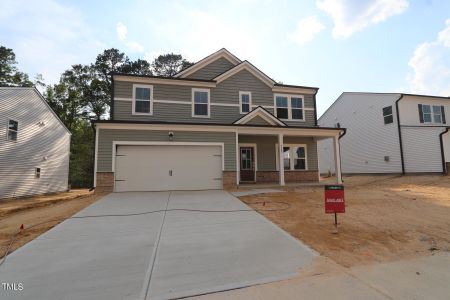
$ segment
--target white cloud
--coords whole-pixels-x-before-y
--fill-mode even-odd
[[[120,41],[124,41],[127,37],[127,28],[122,22],[118,22],[116,26],[116,28],[117,36]]]
[[[450,96],[450,19],[447,19],[445,28],[439,33],[437,38],[435,41],[423,43],[417,46],[408,64],[412,68],[413,72],[408,75],[407,81],[409,86],[408,91],[412,93]]]
[[[140,53],[144,52],[144,48],[140,43],[136,42],[132,41],[134,42],[126,42],[126,45],[128,49],[132,52],[140,52]]]
[[[360,31],[368,26],[382,22],[392,16],[400,14],[404,12],[408,8],[409,4],[408,0],[316,0],[317,7],[329,15],[333,19],[334,25],[332,32],[334,38],[348,38],[354,33]]]
[[[297,23],[297,27],[295,31],[289,34],[288,33],[288,38],[293,41],[300,45],[303,45],[312,40],[316,34],[325,29],[325,26],[318,20],[316,16],[311,16],[306,18],[302,19]]]

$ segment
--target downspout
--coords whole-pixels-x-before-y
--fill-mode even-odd
[[[114,78],[112,73],[111,76],[111,97],[110,114],[110,120],[114,120]]]
[[[401,99],[403,98],[404,94],[401,94],[399,98],[397,99],[395,103],[396,109],[397,122],[399,141],[400,151],[401,163],[402,171],[402,175],[405,175],[405,167],[404,160],[403,147],[402,138],[400,121],[399,106],[398,104]]]
[[[441,157],[442,161],[443,175],[447,175],[448,173],[447,167],[446,164],[444,149],[443,140],[443,135],[450,131],[450,127],[447,127],[446,130],[441,133],[440,133],[439,137],[440,139]]]
[[[345,136],[346,135],[347,129],[342,127],[343,131],[339,136],[338,140],[339,150],[339,157],[340,163],[341,169],[340,167],[341,173],[341,179],[343,183],[345,181],[342,178],[342,163],[340,147],[340,142],[341,138]]]

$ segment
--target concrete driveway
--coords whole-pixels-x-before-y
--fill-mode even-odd
[[[182,208],[204,210],[245,210],[250,208],[225,191],[117,193],[106,197],[80,212],[75,216],[110,215],[92,218],[69,219],[11,254],[0,268],[0,282],[5,283],[22,283],[22,291],[7,291],[0,286],[0,299],[167,299],[190,296],[238,288],[288,278],[295,275],[299,269],[312,261],[315,253],[254,211],[220,212],[164,211]],[[118,215],[142,213],[161,209],[156,213],[125,216]]]

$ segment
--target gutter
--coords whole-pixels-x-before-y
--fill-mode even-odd
[[[401,99],[403,98],[404,94],[401,94],[399,98],[397,99],[395,103],[396,111],[397,122],[399,141],[400,151],[401,163],[402,171],[402,175],[405,175],[405,169],[404,158],[403,147],[402,138],[400,121],[399,106],[398,104]]]
[[[446,130],[439,134],[440,144],[441,151],[442,167],[443,171],[443,175],[447,175],[448,173],[447,167],[446,164],[444,149],[443,140],[443,135],[450,131],[450,127],[447,127]]]

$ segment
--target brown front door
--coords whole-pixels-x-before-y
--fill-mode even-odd
[[[254,182],[255,180],[254,156],[254,148],[252,147],[240,147],[240,181],[243,182]]]

